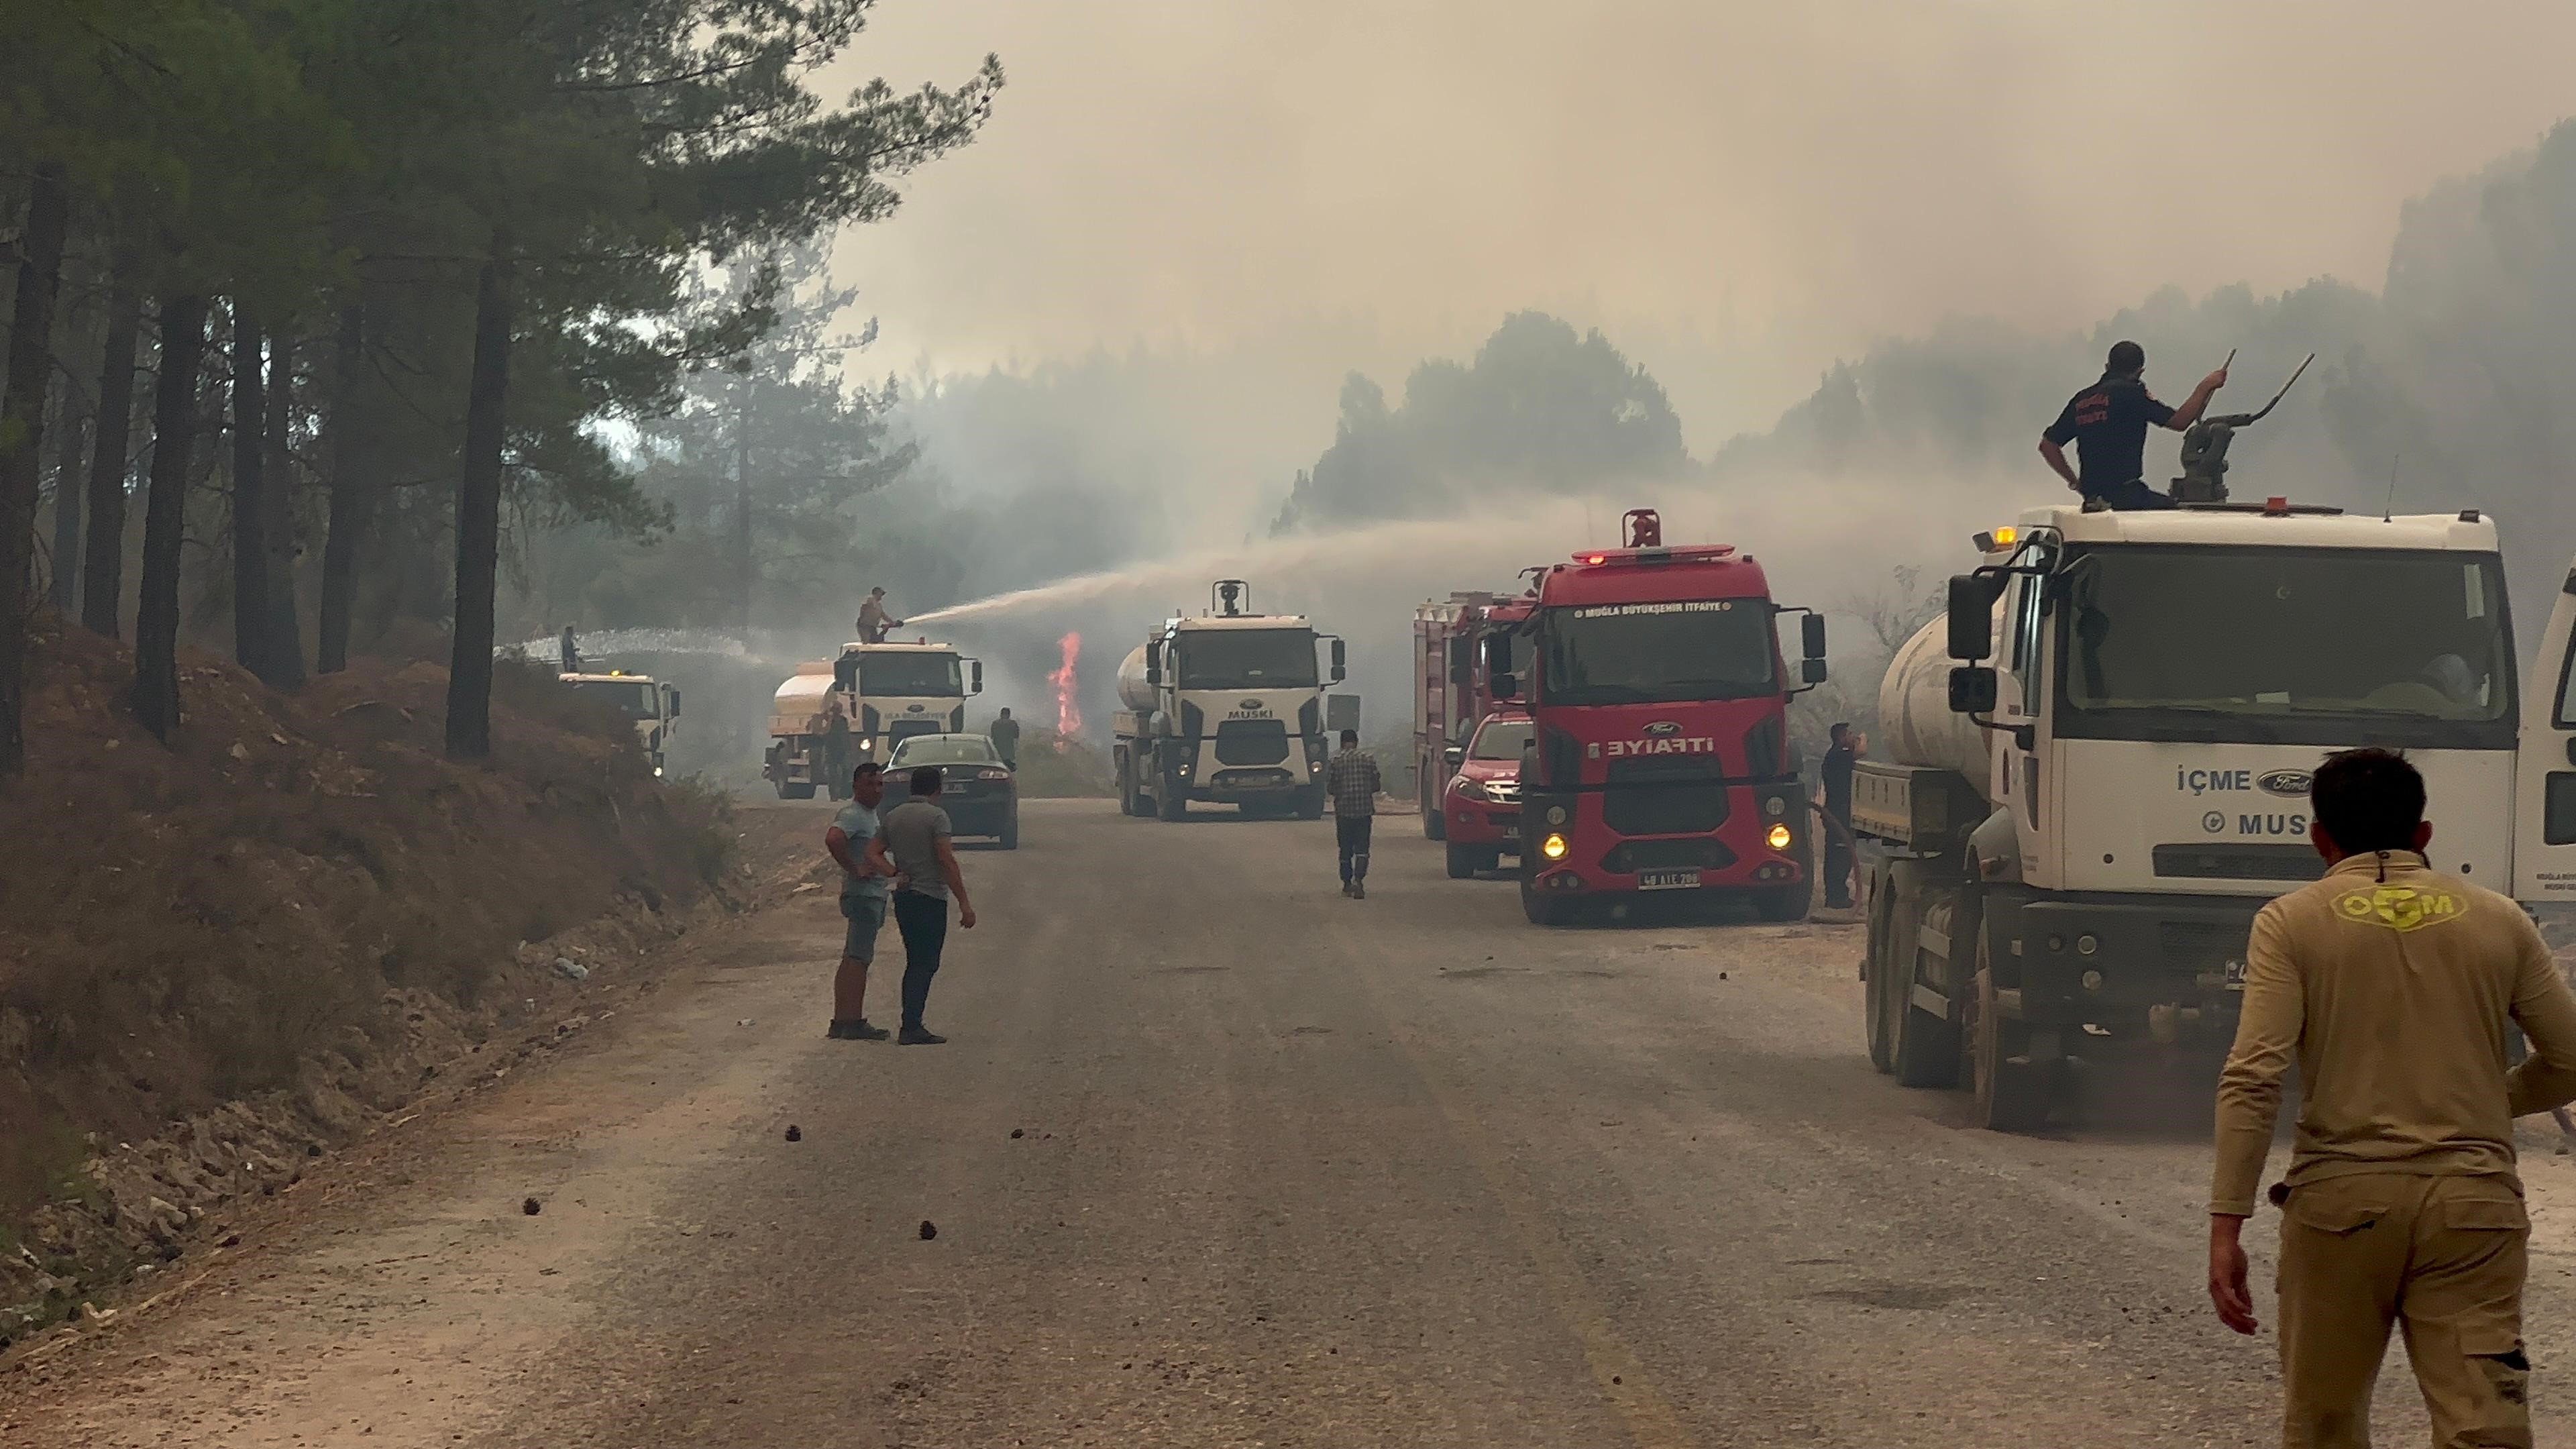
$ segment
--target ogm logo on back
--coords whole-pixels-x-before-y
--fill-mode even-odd
[[[2336,898],[2335,905],[2340,917],[2353,923],[2376,925],[2403,933],[2458,920],[2466,914],[2467,902],[2449,892],[2376,882],[2346,891]]]

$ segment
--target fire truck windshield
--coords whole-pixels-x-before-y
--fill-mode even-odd
[[[1775,694],[1779,687],[1771,607],[1761,598],[1563,606],[1542,610],[1538,647],[1540,701],[1549,705],[1597,705],[1750,698]]]

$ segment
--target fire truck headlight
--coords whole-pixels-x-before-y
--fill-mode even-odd
[[[1772,850],[1784,852],[1790,847],[1792,836],[1789,827],[1784,823],[1776,823],[1769,828],[1766,837],[1767,843]]]
[[[1763,805],[1764,813],[1776,820],[1785,813],[1787,802],[1783,796],[1774,795],[1765,798]]]
[[[1568,816],[1564,806],[1549,806],[1545,816],[1547,823],[1553,826],[1562,826],[1567,822]]]
[[[1569,845],[1562,834],[1551,833],[1544,838],[1539,848],[1543,856],[1551,861],[1560,860],[1566,855]]]

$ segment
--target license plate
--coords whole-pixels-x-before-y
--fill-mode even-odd
[[[2242,992],[2245,988],[2247,972],[2247,962],[2240,960],[2228,960],[2224,966],[2224,981],[2225,989]]]
[[[1698,870],[1676,870],[1672,871],[1651,871],[1641,872],[1638,877],[1640,890],[1697,889],[1701,883]]]

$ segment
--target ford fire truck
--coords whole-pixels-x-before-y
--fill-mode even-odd
[[[1444,786],[1456,772],[1450,757],[1466,744],[1480,722],[1496,708],[1483,658],[1485,637],[1515,629],[1529,617],[1529,598],[1461,591],[1417,607],[1414,624],[1415,678],[1414,725],[1417,790],[1425,837],[1437,842],[1448,838],[1441,804]]]
[[[1624,906],[1642,893],[1728,893],[1747,897],[1766,920],[1802,919],[1812,891],[1803,789],[1786,730],[1785,700],[1825,679],[1825,631],[1820,614],[1773,604],[1760,564],[1727,545],[1665,546],[1654,510],[1625,514],[1627,547],[1582,552],[1537,574],[1530,615],[1516,631],[1488,639],[1487,662],[1494,697],[1520,701],[1535,726],[1520,774],[1520,894],[1527,918],[1537,924],[1562,924],[1588,905]],[[1777,615],[1803,614],[1800,684],[1791,686],[1777,640]]]

